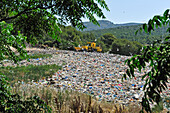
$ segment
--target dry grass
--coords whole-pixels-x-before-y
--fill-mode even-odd
[[[90,96],[86,94],[84,94],[74,91],[70,91],[66,90],[62,91],[50,86],[29,85],[20,84],[15,84],[11,91],[14,93],[18,93],[23,96],[23,99],[27,97],[33,96],[36,95],[38,96],[47,103],[51,107],[53,111],[51,112],[56,113],[137,113],[139,112],[141,108],[140,107],[136,105],[124,106],[118,104],[105,102],[103,101],[97,101]]]

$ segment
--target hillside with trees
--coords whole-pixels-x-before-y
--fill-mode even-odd
[[[108,33],[110,33],[117,37],[119,39],[126,39],[131,41],[135,41],[139,42],[143,44],[150,44],[155,40],[163,39],[161,38],[164,37],[168,35],[166,32],[166,30],[168,27],[169,26],[163,27],[158,27],[158,29],[156,29],[150,33],[152,34],[150,36],[149,33],[144,33],[144,31],[141,32],[136,35],[135,36],[135,32],[143,25],[132,25],[130,26],[121,26],[113,28],[105,29],[97,30],[89,31],[85,31],[88,32],[92,33],[96,36],[94,37],[100,38],[103,34]]]
[[[66,26],[62,25],[60,27],[62,31],[63,32],[59,34],[59,38],[60,39],[56,40],[51,37],[45,36],[38,40],[38,45],[47,45],[49,47],[55,47],[59,49],[66,50],[73,50],[75,46],[79,46],[80,44],[80,46],[84,45],[88,42],[96,41],[94,40],[96,39],[95,36],[91,33],[84,33],[80,31],[76,30],[77,29],[70,26]]]
[[[98,20],[98,24],[99,22],[100,26],[94,24],[90,22],[83,22],[83,24],[84,24],[86,28],[82,30],[85,31],[98,30],[103,29],[116,28],[117,27],[126,26],[141,25],[141,23],[131,23],[119,24],[115,24],[112,22],[108,20]]]
[[[74,50],[74,47],[80,46],[87,45],[87,42],[96,42],[97,46],[99,46],[102,48],[102,52],[107,52],[117,54],[128,55],[135,54],[139,53],[140,48],[141,50],[142,45],[136,41],[130,41],[126,39],[118,39],[117,37],[110,33],[106,33],[101,36],[101,37],[97,39],[94,35],[93,33],[87,33],[79,31],[74,28],[70,26],[60,26],[62,33],[58,35],[60,36],[59,40],[56,40],[51,37],[44,37],[38,40],[38,45],[46,45],[49,47],[55,47],[59,49],[66,50]],[[127,48],[128,45],[129,49],[124,49]],[[129,50],[133,50],[134,51],[129,51]],[[119,51],[116,50],[119,49]],[[135,46],[138,45],[140,46]],[[117,49],[114,49],[115,48]]]
[[[114,54],[129,55],[140,54],[140,51],[143,45],[138,42],[134,41],[130,41],[126,39],[120,39],[116,38],[113,34],[107,33],[105,34],[99,38],[97,40],[97,44],[102,47],[104,53],[105,52],[114,53]]]

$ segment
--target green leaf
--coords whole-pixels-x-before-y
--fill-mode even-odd
[[[142,28],[140,28],[140,32],[142,32]]]
[[[170,38],[170,36],[167,36],[165,39],[165,41],[168,41]]]
[[[161,23],[157,20],[155,20],[156,24],[156,25],[161,27]]]
[[[138,35],[136,34],[140,31],[138,30],[136,30],[135,35]]]
[[[169,32],[170,34],[170,28],[168,28],[166,32]]]
[[[129,67],[131,64],[132,58],[128,61],[127,65],[128,64]]]
[[[148,75],[150,78],[151,81],[152,79],[151,72],[149,72]]]
[[[132,65],[130,67],[130,72],[133,77],[134,77],[134,69]]]
[[[146,33],[148,32],[147,28],[147,24],[143,24],[143,28]]]
[[[129,59],[127,59],[126,61],[125,59],[125,65],[127,63]]]
[[[164,12],[163,16],[164,20],[167,20],[168,18],[169,11],[170,9],[168,9]]]

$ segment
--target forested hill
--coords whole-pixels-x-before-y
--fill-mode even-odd
[[[83,30],[86,31],[97,30],[102,29],[115,28],[115,27],[126,26],[139,25],[142,23],[132,23],[118,24],[114,24],[113,22],[106,20],[100,20],[98,21],[100,25],[100,26],[92,24],[94,23],[88,22],[84,22],[84,24],[87,28]]]
[[[137,30],[143,25],[134,25],[134,24],[130,26],[121,26],[113,28],[106,29],[102,29],[89,31],[85,31],[85,32],[89,32],[94,34],[96,38],[98,38],[102,36],[102,35],[106,33],[110,33],[116,36],[117,38],[122,39],[127,39],[133,41],[137,41],[143,44],[149,44],[153,42],[155,40],[161,39],[163,35],[163,38],[166,34],[166,31],[167,27],[163,27],[156,29],[154,29],[156,30],[152,32],[151,35],[144,33],[145,32],[140,33],[140,31],[136,36],[135,34],[136,30]]]

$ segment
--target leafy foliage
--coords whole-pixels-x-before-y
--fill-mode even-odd
[[[106,9],[108,12],[109,10],[104,0],[42,0],[24,0],[26,1],[21,0],[17,0],[15,1],[11,0],[5,1],[7,0],[2,0],[0,3],[1,4],[0,11],[0,22],[4,21],[8,23],[12,23],[14,27],[12,32],[11,30],[11,34],[16,35],[17,35],[19,30],[21,31],[20,33],[27,37],[26,40],[28,43],[32,43],[34,44],[38,42],[43,43],[41,42],[43,41],[40,42],[41,38],[52,38],[56,40],[57,38],[57,42],[60,42],[59,34],[62,33],[60,26],[61,24],[70,23],[74,27],[81,29],[85,28],[84,24],[83,26],[82,18],[86,18],[90,20],[93,23],[99,25],[99,24],[93,15],[97,15],[98,17],[105,18],[105,17],[101,9],[102,8]],[[77,35],[73,34],[69,34],[70,38],[72,37],[74,41],[74,45],[78,45],[79,40],[80,42],[80,37]],[[73,45],[71,42],[69,46]],[[64,49],[65,45],[63,45],[64,47],[60,47]],[[8,49],[9,52],[12,49]],[[98,7],[101,6],[101,8]],[[25,45],[22,46],[25,47]],[[45,40],[48,41],[50,40]],[[15,43],[18,44],[20,43]]]
[[[113,34],[107,33],[105,34],[100,38],[102,42],[103,41],[105,43],[107,48],[112,48],[109,46],[111,46],[113,42],[117,39]]]
[[[137,68],[140,72],[142,68],[144,69],[146,68],[151,70],[147,71],[145,75],[143,75],[142,79],[146,81],[144,87],[144,96],[142,99],[142,106],[144,111],[144,108],[147,112],[151,112],[150,103],[156,102],[158,105],[161,100],[161,92],[167,88],[168,79],[170,78],[170,73],[169,75],[170,69],[170,36],[167,37],[163,39],[165,40],[159,40],[152,44],[148,46],[143,47],[143,50],[141,55],[136,55],[126,61],[126,62],[130,69],[127,69],[126,73],[131,79],[131,77],[135,77],[134,72],[134,70]],[[145,32],[150,33],[153,29],[154,31],[154,25],[159,26],[167,24],[169,24],[170,25],[169,17],[170,19],[169,9],[167,9],[164,14],[163,16],[155,16],[149,21],[147,27],[145,23],[143,26],[143,30],[144,28]],[[126,78],[126,75],[123,76]]]
[[[49,47],[53,47],[54,46],[60,49],[64,50],[73,49],[71,50],[75,49],[73,47],[80,45],[86,45],[87,43],[88,42],[95,41],[96,38],[95,37],[92,33],[83,33],[70,26],[60,26],[60,27],[62,31],[62,33],[58,36],[62,38],[60,39],[62,40],[58,41],[50,37],[44,37],[38,40],[40,42],[37,44],[41,45],[39,44],[48,45]]]
[[[0,87],[1,91],[0,89],[0,108],[1,112],[6,113],[13,113],[11,112],[20,113],[22,112],[27,113],[29,112],[34,113],[38,113],[43,111],[45,112],[49,112],[49,113],[51,112],[51,108],[48,106],[47,106],[45,102],[40,99],[40,98],[36,96],[25,99],[27,100],[22,99],[22,97],[17,94],[11,94],[10,91],[10,87],[7,81],[7,80],[6,76],[2,75],[0,75],[0,85],[1,83]]]
[[[152,18],[154,19],[150,19],[148,22],[148,24],[143,24],[143,29],[146,33],[150,33],[151,35],[151,31],[154,31],[155,29],[155,25],[156,27],[156,28],[169,25],[170,27],[169,23],[170,23],[169,17],[170,18],[169,10],[170,10],[170,9],[167,9],[164,13],[163,16],[161,16],[157,15]],[[142,28],[140,28],[140,29],[136,31],[136,35],[139,30],[142,31]],[[170,32],[170,28],[169,29],[168,27],[167,32]]]
[[[98,38],[96,43],[102,47],[103,52],[108,52],[116,54],[126,55],[139,54],[140,52],[141,47],[142,49],[142,44],[139,43],[135,41],[131,41],[124,39],[117,39],[113,34],[109,33],[105,33],[104,35],[99,38]]]
[[[24,42],[26,41],[26,37],[21,34],[19,30],[17,35],[14,35],[12,34],[13,28],[12,24],[7,24],[7,23],[3,21],[4,22],[0,22],[0,49],[1,47],[0,52],[0,61],[8,58],[8,59],[12,60],[16,63],[18,60],[19,62],[19,57],[24,58],[28,57],[27,56],[27,55],[26,51],[23,48],[25,47],[25,43]],[[18,56],[16,56],[14,52],[11,49],[11,47],[13,47],[21,54]]]
[[[142,47],[142,45],[140,43],[136,42],[129,41],[125,39],[117,39],[116,41],[112,43],[112,48],[110,52],[111,53],[125,55],[129,55],[140,54],[140,50]]]
[[[168,29],[168,25],[163,26],[156,29],[149,34],[150,33],[145,33],[145,31],[139,32],[135,36],[135,32],[143,26],[141,25],[130,25],[128,26],[120,26],[113,28],[98,30],[89,31],[86,33],[93,33],[96,38],[99,38],[106,33],[110,33],[117,37],[119,39],[126,39],[132,41],[136,41],[143,44],[150,44],[154,42],[154,40],[158,40],[163,39],[161,38],[169,35],[166,33],[166,29]],[[156,28],[156,26],[154,27]]]
[[[109,10],[104,0],[76,0],[43,0],[45,1],[37,0],[25,0],[27,1],[17,0],[15,1],[11,0],[5,1],[7,0],[2,0],[1,4],[0,22],[4,21],[8,21],[14,23],[16,30],[16,31],[21,28],[24,33],[24,35],[28,37],[28,41],[33,39],[33,36],[41,36],[44,31],[57,39],[55,36],[57,32],[61,32],[60,28],[59,27],[56,23],[56,22],[61,24],[64,23],[71,23],[73,27],[77,27],[76,26],[80,29],[86,28],[85,27],[81,19],[84,17],[88,19],[95,24],[100,25],[94,17],[95,13],[98,17],[105,18],[105,17],[101,9],[102,8],[106,9],[108,12]],[[98,3],[101,7],[100,9],[98,5]],[[53,16],[56,15],[58,16]]]

